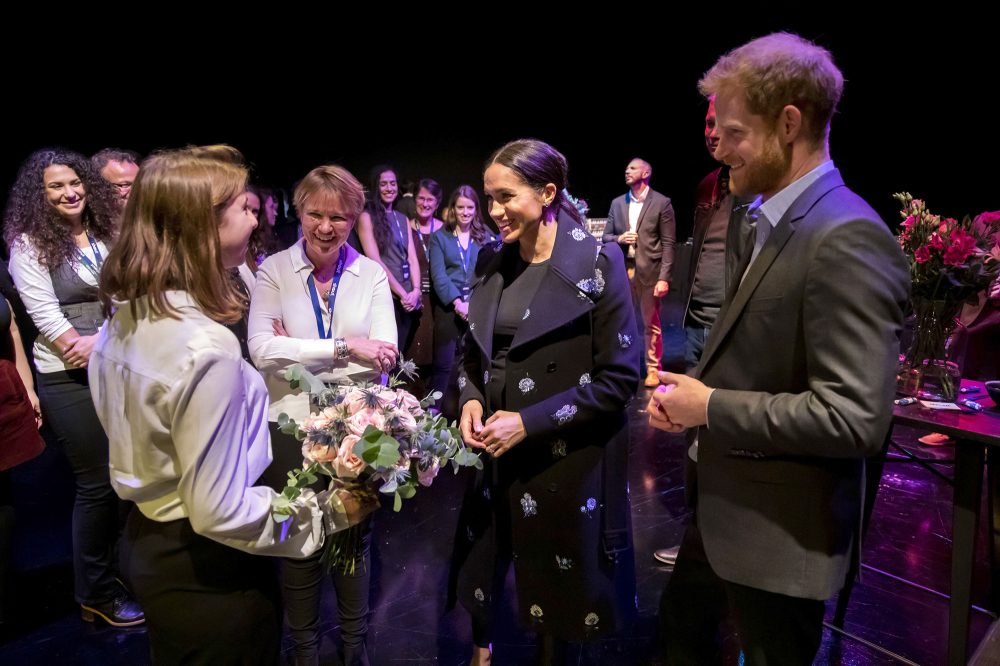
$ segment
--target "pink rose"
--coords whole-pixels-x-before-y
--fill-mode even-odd
[[[315,443],[307,439],[303,442],[302,449],[302,455],[305,463],[328,463],[333,461],[337,456],[337,448],[334,446]]]
[[[303,430],[325,430],[329,427],[330,421],[328,418],[323,415],[314,415],[307,418],[304,423]]]
[[[431,464],[426,469],[420,464],[417,465],[417,469],[418,481],[422,486],[429,487],[432,483],[438,472],[440,467],[437,459],[433,458]]]
[[[993,243],[1000,243],[1000,211],[994,211],[992,212],[986,212],[982,213],[975,218],[973,222],[973,228],[983,236],[991,239]]]
[[[914,253],[914,258],[917,263],[921,264],[925,263],[930,260],[930,249],[925,245],[916,249]]]
[[[366,399],[362,390],[355,388],[346,393],[343,403],[348,415],[352,415],[362,410],[366,409]]]
[[[990,211],[984,212],[977,216],[976,220],[985,225],[989,225],[1000,224],[1000,210],[996,211]]]
[[[380,430],[384,430],[385,424],[385,419],[380,410],[365,408],[355,413],[347,419],[346,424],[349,433],[361,437],[369,425],[373,425]]]
[[[338,477],[344,479],[355,479],[366,466],[364,460],[354,454],[353,449],[359,440],[359,437],[352,435],[347,435],[343,439],[333,461],[333,468]]]

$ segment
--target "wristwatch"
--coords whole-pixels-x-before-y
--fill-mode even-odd
[[[349,352],[346,339],[342,337],[334,338],[335,350],[335,356],[336,360],[344,360],[349,356]]]

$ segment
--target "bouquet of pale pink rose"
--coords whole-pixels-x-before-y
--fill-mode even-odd
[[[438,391],[421,400],[401,388],[401,375],[416,376],[412,361],[401,363],[400,372],[390,378],[388,385],[370,384],[327,386],[299,364],[291,366],[285,373],[293,388],[301,388],[311,394],[313,412],[301,425],[282,413],[277,420],[282,431],[302,441],[303,467],[290,471],[288,483],[271,505],[275,521],[282,522],[291,517],[293,501],[321,475],[330,476],[330,489],[345,489],[359,498],[369,498],[379,493],[394,496],[394,511],[400,511],[403,500],[414,497],[419,486],[429,487],[440,468],[450,463],[456,473],[462,467],[482,468],[480,457],[464,444],[456,424],[427,410],[441,396]],[[360,546],[360,528],[355,526],[327,538],[323,558],[328,567],[353,571]]]

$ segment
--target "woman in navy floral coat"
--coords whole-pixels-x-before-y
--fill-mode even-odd
[[[478,473],[464,501],[455,548],[453,591],[472,616],[475,647],[472,663],[489,663],[494,613],[508,568],[514,563],[520,620],[542,636],[542,660],[558,661],[567,641],[588,640],[619,628],[636,610],[626,477],[628,443],[626,408],[639,380],[638,356],[630,347],[638,341],[622,254],[616,243],[601,247],[583,226],[583,219],[566,192],[567,161],[557,150],[538,140],[519,140],[502,147],[489,159],[484,177],[489,213],[500,229],[502,241],[480,251],[470,306],[466,356],[459,380],[462,436],[468,444],[484,450],[485,469]]]

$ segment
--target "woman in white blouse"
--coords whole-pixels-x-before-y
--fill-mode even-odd
[[[237,151],[225,145],[165,152],[145,160],[133,187],[117,244],[108,257],[102,274],[101,299],[106,309],[117,309],[95,344],[89,370],[94,401],[109,438],[112,482],[119,495],[137,503],[128,520],[121,549],[123,572],[145,609],[154,663],[278,663],[280,640],[280,598],[272,563],[254,554],[300,557],[312,554],[323,544],[325,534],[360,520],[365,508],[345,508],[336,496],[306,492],[296,500],[292,517],[280,525],[272,519],[273,490],[253,485],[270,462],[266,417],[267,393],[261,377],[242,359],[237,338],[221,324],[238,319],[246,305],[225,271],[242,263],[249,235],[256,224],[245,197],[247,172]]]
[[[364,205],[364,187],[344,168],[330,164],[312,170],[300,183],[292,196],[302,225],[302,237],[295,245],[266,259],[261,265],[251,303],[249,326],[249,347],[255,365],[265,376],[271,399],[269,414],[274,462],[262,480],[278,490],[285,485],[287,471],[302,464],[301,443],[278,429],[276,422],[282,412],[300,422],[309,414],[309,396],[292,390],[283,375],[290,365],[300,363],[328,384],[376,381],[398,363],[397,332],[389,283],[382,266],[360,255],[346,241]],[[286,560],[283,567],[286,618],[295,647],[295,663],[308,664],[318,662],[320,585],[323,567],[318,556],[300,561]],[[352,572],[334,571],[332,580],[336,589],[345,665],[368,664],[365,642],[368,615],[370,520],[363,523],[363,559]]]
[[[104,318],[98,298],[98,275],[114,239],[119,207],[117,191],[96,172],[87,158],[73,151],[47,149],[34,152],[23,164],[9,195],[5,218],[5,239],[11,250],[10,273],[39,334],[32,349],[37,375],[37,390],[45,416],[73,470],[76,488],[72,524],[75,599],[81,606],[83,619],[93,621],[97,616],[114,626],[130,626],[144,622],[142,611],[117,580],[113,555],[119,531],[119,502],[109,481],[107,439],[91,402],[86,370],[96,333]]]

